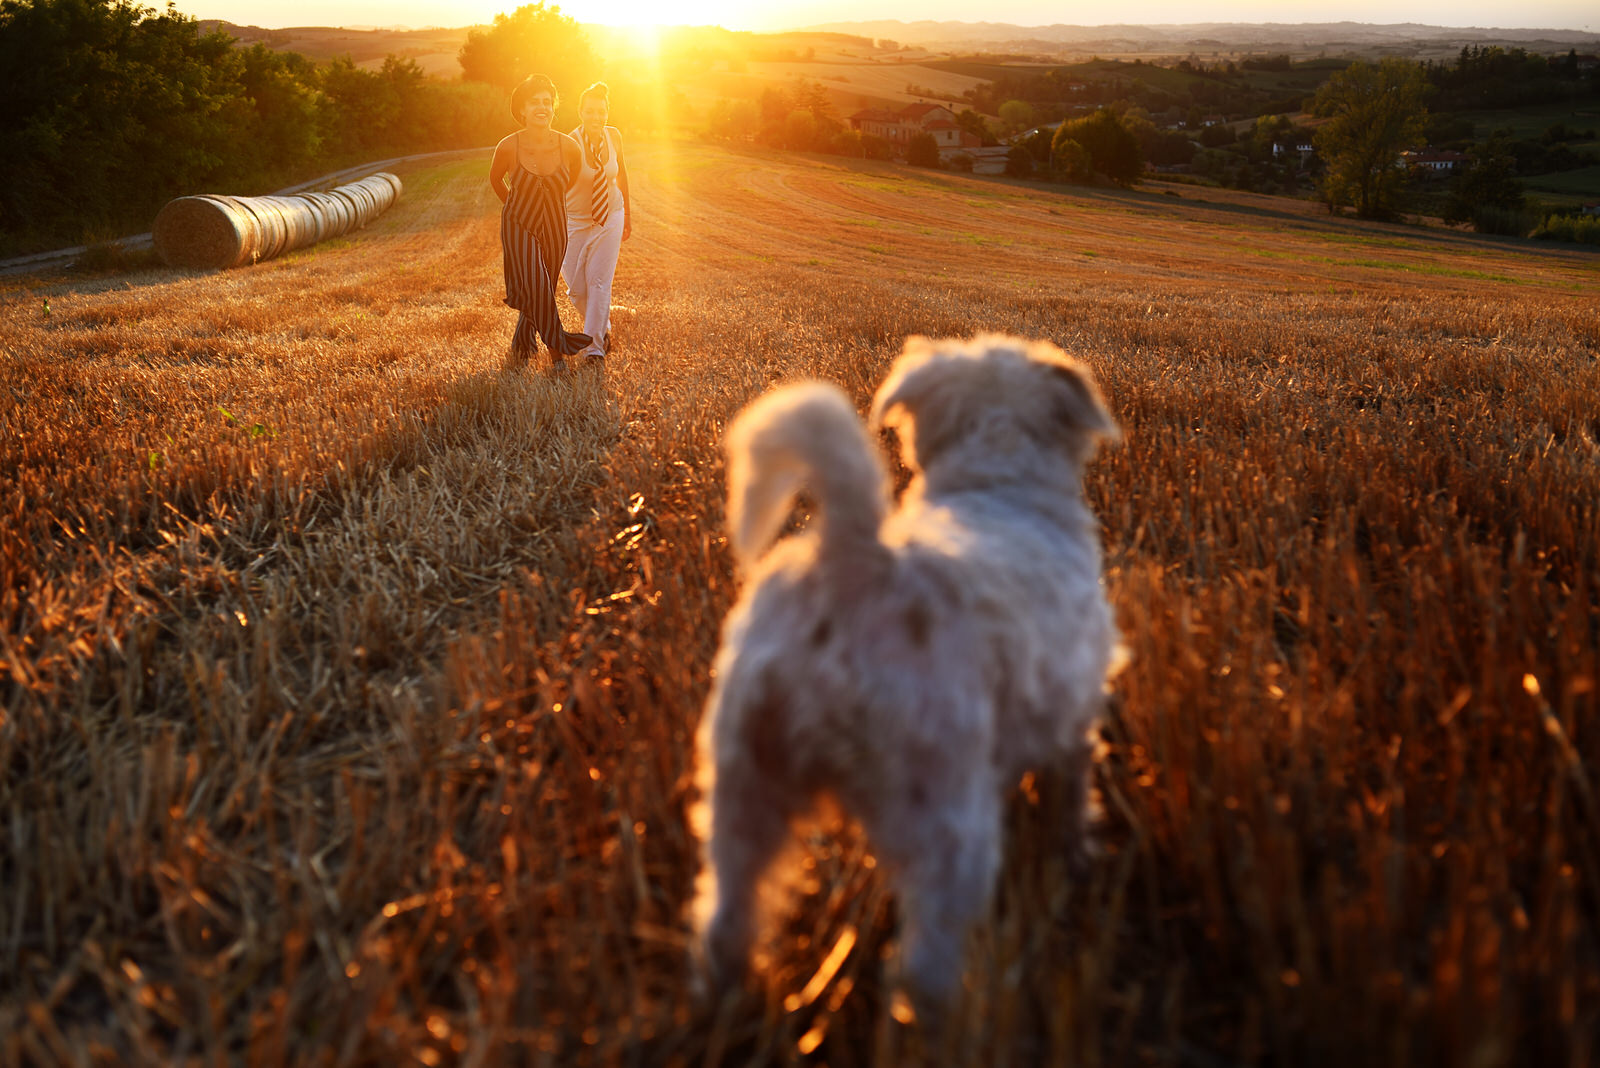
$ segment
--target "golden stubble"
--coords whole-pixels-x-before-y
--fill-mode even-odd
[[[1127,438],[1093,464],[1085,491],[1103,522],[1108,588],[1134,658],[1117,683],[1100,777],[1107,849],[1085,880],[1068,876],[1048,777],[1018,794],[995,923],[976,941],[967,1000],[945,1050],[958,1064],[1581,1061],[1590,1055],[1600,988],[1596,757],[1600,336],[1593,255],[1430,229],[1331,221],[1308,205],[1224,192],[1059,190],[873,165],[642,141],[630,148],[637,217],[615,284],[617,350],[602,376],[501,372],[513,316],[502,304],[496,208],[479,161],[405,173],[407,198],[364,232],[278,260],[218,274],[146,269],[87,278],[8,281],[0,305],[0,768],[0,1048],[10,1060],[210,1058],[499,1063],[911,1063],[923,1052],[894,1019],[882,963],[895,915],[857,834],[810,838],[794,865],[803,904],[767,942],[762,993],[703,1012],[688,1001],[684,909],[697,868],[688,759],[722,615],[736,593],[722,532],[721,430],[740,405],[779,380],[828,377],[865,402],[905,336],[1003,330],[1049,339],[1091,364]]]

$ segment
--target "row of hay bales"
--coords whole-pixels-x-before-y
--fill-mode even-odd
[[[363,227],[400,199],[402,189],[401,179],[388,172],[382,172],[326,192],[312,192],[281,196],[237,197],[210,194],[176,198],[163,206],[152,226],[152,238],[158,254],[169,266],[222,269],[265,260]]]

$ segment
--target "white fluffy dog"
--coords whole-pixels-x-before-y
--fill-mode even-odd
[[[751,403],[735,420],[728,435],[730,542],[747,580],[743,596],[726,620],[713,689],[698,738],[700,786],[709,808],[704,871],[695,911],[701,967],[718,988],[743,979],[751,950],[759,881],[789,837],[791,823],[827,794],[861,823],[902,904],[900,975],[917,1005],[944,1006],[959,988],[966,934],[987,909],[1000,864],[1003,798],[1027,769],[1064,767],[1075,786],[1070,846],[1078,844],[1092,758],[1088,733],[1100,711],[1119,642],[1102,589],[1096,520],[1082,498],[1081,476],[1097,440],[1118,433],[1087,370],[1050,345],[990,334],[965,342],[911,338],[873,401],[872,423],[897,429],[905,463],[916,476],[893,514],[883,459],[843,392],[819,382],[782,388]],[[817,506],[805,532],[777,541],[802,488]]]

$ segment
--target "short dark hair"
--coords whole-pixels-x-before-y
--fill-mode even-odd
[[[602,81],[597,81],[584,90],[580,95],[579,102],[580,106],[591,97],[597,97],[609,106],[609,90],[607,84]]]
[[[543,74],[534,74],[529,76],[514,89],[510,101],[510,108],[513,118],[520,124],[525,123],[523,113],[527,98],[538,91],[548,91],[552,95],[554,107],[559,107],[560,100],[559,93],[551,79]]]

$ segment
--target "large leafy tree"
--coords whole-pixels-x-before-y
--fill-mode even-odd
[[[244,96],[230,103],[226,122],[235,130],[237,139],[228,178],[269,174],[286,163],[314,159],[324,147],[323,124],[325,100],[316,89],[316,71],[311,62],[299,54],[276,52],[258,43],[235,53],[242,62],[240,81]]]
[[[1381,218],[1393,215],[1407,175],[1400,163],[1400,152],[1423,139],[1427,118],[1424,71],[1417,64],[1388,57],[1377,64],[1357,62],[1330,78],[1316,93],[1310,110],[1329,120],[1316,131],[1315,144],[1327,168],[1324,189],[1330,208],[1350,204],[1362,218]]]
[[[259,193],[330,168],[407,152],[481,145],[505,132],[505,93],[481,82],[449,84],[429,79],[414,61],[390,56],[378,70],[363,70],[343,56],[319,69],[303,56],[243,47],[223,33],[202,34],[197,22],[168,5],[161,11],[132,0],[0,0],[0,256],[123,236],[147,228],[162,204],[172,197],[200,192]]]
[[[1525,205],[1524,187],[1516,178],[1515,160],[1508,149],[1506,137],[1498,135],[1472,149],[1473,165],[1454,182],[1444,213],[1446,221],[1459,222],[1471,220],[1484,208],[1513,212]]]
[[[1072,161],[1072,165],[1059,167],[1071,177],[1075,168],[1081,170],[1081,154],[1066,147],[1068,142],[1076,143],[1087,156],[1091,170],[1102,174],[1117,184],[1127,186],[1137,181],[1143,169],[1143,159],[1139,141],[1118,116],[1108,109],[1103,108],[1085,118],[1063,122],[1052,139],[1052,157],[1059,161]]]
[[[199,35],[196,23],[169,5],[163,12],[124,0],[0,0],[0,146],[0,229],[24,239],[66,213],[76,216],[90,235],[119,226],[125,211],[152,212],[163,200],[215,174],[228,164],[228,114],[237,110],[241,61],[231,48],[231,39],[219,33]]]
[[[553,79],[562,95],[565,110],[574,110],[579,92],[595,79],[597,66],[587,38],[575,20],[562,14],[559,6],[541,2],[519,6],[512,14],[497,14],[489,28],[471,30],[457,55],[465,78],[509,90],[531,74],[542,73]]]

